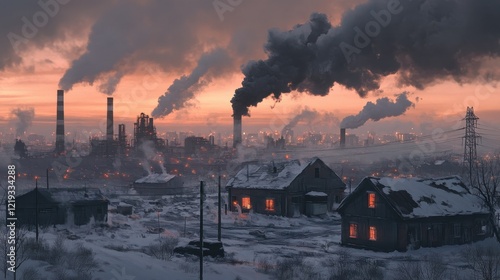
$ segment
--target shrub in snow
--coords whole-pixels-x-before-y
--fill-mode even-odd
[[[90,249],[85,247],[81,244],[78,244],[75,250],[68,253],[66,257],[67,267],[79,273],[79,274],[83,274],[88,271],[97,266],[97,264],[94,258],[94,252]]]
[[[39,273],[40,273],[37,269],[32,267],[29,267],[25,269],[23,273],[22,280],[38,280],[39,278]]]
[[[176,237],[166,237],[168,238],[163,238],[158,242],[153,243],[143,249],[143,252],[146,254],[162,260],[166,260],[170,259],[173,255],[174,251],[174,248],[178,245],[179,239]]]
[[[463,250],[462,257],[472,271],[472,279],[490,280],[491,279],[500,279],[500,247],[496,244],[493,246],[484,247],[479,245],[471,246],[466,250]]]
[[[374,280],[381,280],[385,279],[383,268],[386,264],[382,261],[363,258],[356,259],[347,251],[342,249],[337,252],[338,256],[337,258],[331,257],[324,262],[323,265],[329,268],[329,277],[326,279],[335,280],[363,280],[367,279]]]
[[[277,279],[282,280],[289,280],[293,279],[302,280],[317,280],[321,279],[321,276],[311,264],[304,262],[303,258],[297,256],[287,259],[278,260],[274,269],[273,274]]]
[[[455,279],[447,272],[447,267],[442,258],[437,255],[432,255],[430,256],[425,256],[422,261],[416,260],[410,257],[406,258],[398,264],[395,271],[396,273],[394,279],[403,280],[432,280]]]
[[[274,267],[275,266],[270,257],[259,257],[261,258],[257,258],[255,262],[257,267],[257,271],[267,274],[271,273]]]
[[[64,236],[60,235],[59,234],[55,241],[53,246],[50,250],[50,251],[46,260],[49,264],[54,265],[61,264],[67,252],[67,250],[64,243]]]

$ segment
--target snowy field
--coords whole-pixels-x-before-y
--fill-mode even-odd
[[[340,247],[340,216],[333,214],[312,218],[288,218],[255,214],[224,213],[222,209],[222,236],[226,257],[222,259],[206,258],[204,264],[204,279],[401,279],[402,270],[412,273],[419,259],[423,264],[442,263],[436,270],[444,270],[439,279],[472,279],[467,276],[472,270],[463,255],[475,248],[468,245],[421,249],[404,253],[398,252],[384,253]],[[84,226],[60,226],[41,229],[40,238],[50,246],[58,239],[69,252],[80,244],[93,251],[95,263],[89,273],[92,279],[199,279],[199,262],[197,257],[165,254],[162,259],[152,256],[150,248],[159,248],[159,242],[182,245],[199,238],[199,195],[169,196],[150,199],[131,194],[127,187],[105,190],[111,202],[107,224],[92,223]],[[204,238],[213,240],[217,239],[217,195],[212,191],[206,197],[204,212]],[[57,279],[55,266],[44,260],[28,260],[18,269],[18,279],[22,279],[23,272],[31,268],[36,268],[38,275],[36,279]],[[126,203],[134,206],[133,214],[128,216],[113,213],[119,203]],[[499,248],[495,240],[489,239],[477,244],[492,248]],[[365,274],[369,277],[340,276],[346,270],[354,270],[358,275]],[[35,236],[32,230],[25,238]],[[417,279],[438,279],[434,278],[412,278]],[[158,233],[158,227],[164,231]],[[70,270],[66,275],[72,275]]]

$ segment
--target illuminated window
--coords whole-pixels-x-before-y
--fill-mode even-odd
[[[368,207],[371,208],[375,208],[375,193],[368,193]]]
[[[349,233],[349,237],[352,238],[357,238],[357,224],[353,223],[350,224]]]
[[[369,229],[369,239],[375,241],[377,240],[377,234],[376,227],[372,226],[370,226]]]
[[[246,209],[250,209],[251,208],[250,197],[243,197],[242,200],[242,208]]]
[[[266,206],[265,210],[268,211],[275,211],[274,204],[275,206],[275,202],[274,199],[266,199]]]

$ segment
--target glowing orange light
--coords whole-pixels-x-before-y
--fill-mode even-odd
[[[368,207],[371,208],[375,208],[375,193],[369,193],[368,196]]]
[[[242,200],[242,208],[246,209],[250,209],[251,208],[250,197],[243,197]]]
[[[377,239],[377,232],[375,227],[374,226],[370,226],[369,229],[369,239],[373,241],[376,241]]]

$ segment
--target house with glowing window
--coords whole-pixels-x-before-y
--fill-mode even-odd
[[[230,203],[230,210],[245,212],[253,211],[259,213],[292,217],[303,215],[311,216],[324,214],[333,210],[335,203],[340,203],[344,195],[345,185],[332,169],[319,158],[314,158],[308,161],[293,160],[280,162],[274,161],[263,163],[252,163],[244,164],[237,174],[229,180],[226,186]]]
[[[471,194],[458,176],[437,179],[399,178],[382,178],[368,177],[364,179],[350,195],[343,200],[337,210],[342,216],[341,241],[343,245],[380,251],[405,251],[409,249],[417,249],[421,247],[434,247],[446,245],[463,244],[481,240],[493,235],[489,223],[489,212],[483,207],[479,198]]]

